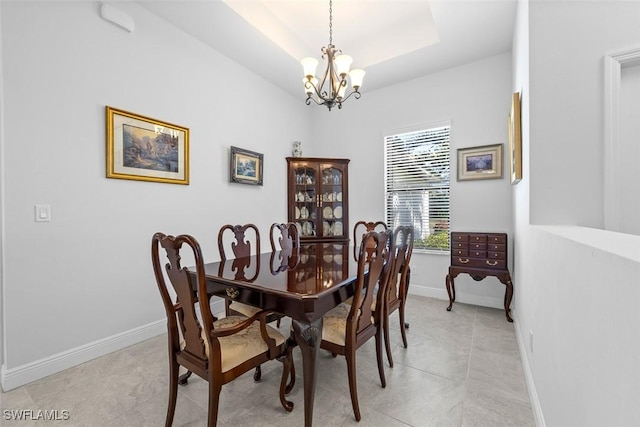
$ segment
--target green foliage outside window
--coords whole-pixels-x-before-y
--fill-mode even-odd
[[[439,231],[429,235],[423,239],[416,239],[414,242],[414,249],[418,249],[441,250],[445,251],[449,250],[449,235],[448,231]]]

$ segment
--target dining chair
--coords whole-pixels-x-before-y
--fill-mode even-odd
[[[406,330],[410,326],[405,320],[405,309],[410,277],[410,261],[412,253],[414,241],[414,228],[411,226],[398,226],[393,232],[391,239],[391,252],[390,259],[391,265],[387,277],[386,292],[387,296],[385,302],[383,314],[383,327],[385,344],[385,348],[389,365],[393,368],[393,362],[389,334],[390,314],[397,310],[399,312],[400,328],[404,347],[407,348],[407,343]],[[377,305],[373,305],[372,310],[377,311]],[[373,304],[377,304],[376,300]]]
[[[274,274],[294,268],[299,261],[300,251],[300,239],[298,227],[293,221],[288,223],[275,223],[271,225],[269,234],[272,253],[271,252],[270,264],[271,270]],[[274,262],[277,255],[280,259],[279,265]],[[280,249],[278,253],[278,246]]]
[[[364,221],[362,220],[355,223],[353,230],[353,239],[354,245],[353,252],[354,258],[357,262],[358,258],[359,248],[357,245],[357,243],[362,241],[363,236],[367,233],[371,231],[387,231],[388,228],[385,222],[381,221]]]
[[[275,252],[277,248],[276,241],[282,250],[292,250],[300,247],[300,240],[298,227],[293,221],[288,223],[275,223],[270,226],[270,242],[272,251]]]
[[[378,298],[378,307],[383,306],[384,287],[387,282],[386,275],[390,266],[389,260],[390,250],[387,244],[391,234],[387,231],[376,232],[372,230],[363,237],[359,253],[357,275],[353,298],[351,304],[342,303],[327,313],[323,318],[322,340],[320,347],[330,352],[334,355],[344,355],[346,360],[350,393],[355,419],[360,422],[361,417],[358,399],[356,376],[356,350],[371,338],[375,336],[376,354],[379,374],[382,387],[386,387],[382,353],[383,311],[373,312],[371,308],[374,298]],[[377,285],[382,288],[375,293]]]
[[[227,261],[229,252],[233,253],[233,257],[237,259],[250,257],[252,255],[260,254],[260,232],[255,224],[233,225],[228,224],[221,227],[218,233],[218,244],[219,254],[222,261]],[[242,315],[250,317],[257,313],[260,309],[256,307],[236,301],[225,299],[225,316],[238,315]],[[247,281],[253,281],[259,273],[259,257],[256,257],[257,263],[255,270],[255,277],[248,277],[244,279]],[[230,233],[234,236],[231,238],[226,238]]]
[[[216,426],[222,386],[263,363],[276,359],[283,363],[283,370],[279,392],[280,402],[286,411],[293,410],[293,403],[285,400],[288,392],[287,379],[292,373],[291,345],[281,333],[266,324],[268,312],[262,311],[250,317],[234,316],[216,320],[212,314],[207,291],[203,257],[200,246],[194,237],[187,235],[170,236],[157,232],[152,239],[152,262],[156,280],[165,309],[167,318],[169,365],[169,398],[165,426],[170,427],[173,422],[176,407],[179,372],[181,366],[201,377],[208,382],[208,427]],[[181,265],[182,256],[195,258],[195,281],[191,272]],[[165,255],[161,255],[160,248],[164,249]],[[170,293],[175,295],[175,304]]]
[[[248,260],[251,255],[259,255],[261,253],[260,248],[260,233],[258,228],[255,224],[236,225],[226,224],[219,229],[218,236],[218,248],[221,261],[227,261],[228,252],[231,252],[235,258],[234,262],[242,264],[243,269],[249,270]],[[229,299],[225,299],[225,316],[235,316],[240,315],[248,317],[252,317],[261,310],[260,308],[237,301],[233,301]],[[260,266],[260,257],[256,256],[256,261],[255,272],[253,276],[242,278],[249,283],[253,281],[258,277]],[[276,320],[278,328],[280,325],[280,321],[283,316],[277,313],[271,312],[267,319],[268,324]],[[261,377],[261,367],[257,365],[253,379],[257,382]],[[227,238],[231,233],[232,237]]]

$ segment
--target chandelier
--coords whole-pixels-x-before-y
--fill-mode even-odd
[[[359,69],[354,69],[349,71],[353,59],[349,56],[344,54],[332,44],[332,0],[329,0],[329,44],[321,49],[322,53],[322,59],[327,59],[327,65],[319,85],[319,79],[315,77],[316,69],[319,63],[317,59],[310,57],[304,58],[301,62],[303,66],[304,76],[303,82],[307,96],[306,105],[310,105],[312,100],[319,105],[326,105],[330,111],[336,104],[340,110],[342,107],[342,103],[353,95],[358,100],[361,95],[359,91],[366,71]],[[347,84],[347,74],[350,78],[353,91],[346,96]]]

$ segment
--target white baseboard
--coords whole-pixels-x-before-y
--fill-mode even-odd
[[[0,384],[4,392],[48,376],[96,358],[138,343],[166,332],[166,319],[157,321],[98,341],[90,343],[14,368],[8,369],[3,365],[0,374]]]
[[[456,292],[456,302],[500,309],[504,309],[504,300],[501,298],[490,297]],[[415,285],[412,283],[409,287],[409,294],[439,299],[447,301],[450,299],[445,289],[428,287],[427,286]]]
[[[166,333],[166,320],[162,319],[143,326],[65,351],[15,368],[7,369],[5,364],[0,370],[0,386],[5,392],[21,386],[86,362],[91,360],[136,344],[164,333]],[[218,299],[211,304],[213,313],[224,313],[224,300]]]
[[[525,377],[525,382],[526,382],[535,423],[537,427],[544,427],[546,426],[542,410],[535,385],[528,358],[528,354],[526,346],[526,342],[523,338],[522,332],[520,329],[517,316],[513,315],[516,336],[518,344],[519,352],[521,356],[521,361]]]

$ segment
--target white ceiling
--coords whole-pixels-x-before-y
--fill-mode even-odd
[[[510,50],[516,10],[516,0],[333,0],[333,45],[354,58],[352,68],[365,68],[366,74],[362,88],[363,93],[444,69]],[[247,68],[255,71],[269,81],[296,96],[303,95],[301,58],[312,55],[320,60],[320,49],[329,43],[329,0],[140,0],[139,4]]]

